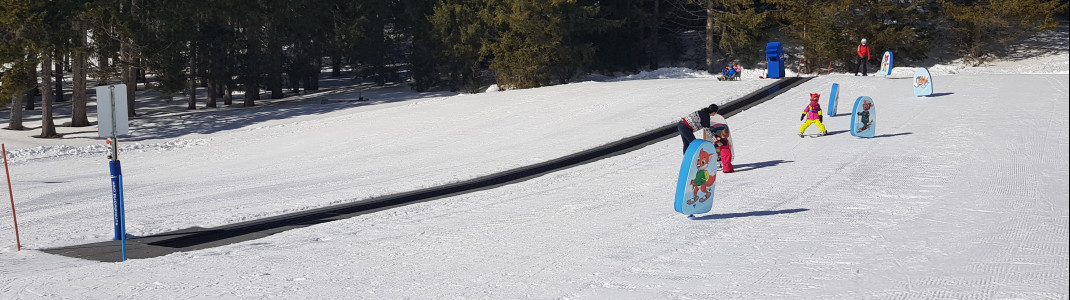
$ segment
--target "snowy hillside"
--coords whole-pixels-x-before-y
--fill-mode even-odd
[[[506,186],[402,207],[289,231],[256,240],[209,249],[117,263],[103,263],[47,254],[42,249],[111,239],[111,194],[104,145],[94,129],[63,128],[64,140],[37,140],[22,132],[0,131],[7,150],[23,251],[16,251],[13,222],[7,213],[0,220],[0,299],[137,298],[141,299],[356,298],[554,298],[852,299],[871,298],[1067,299],[1070,214],[1070,79],[1065,52],[977,68],[954,65],[932,67],[937,96],[918,98],[911,93],[910,67],[897,68],[890,77],[837,74],[815,78],[773,99],[729,118],[737,150],[736,172],[719,176],[713,210],[692,220],[673,211],[672,200],[680,159],[681,140],[674,138],[629,153]],[[253,108],[158,114],[132,121],[130,137],[121,140],[128,232],[136,238],[196,226],[218,226],[448,183],[556,158],[667,124],[709,103],[724,103],[771,83],[749,75],[739,82],[725,82],[675,68],[629,78],[482,94],[418,94],[403,88],[361,91],[372,102],[322,102],[356,96],[339,92]],[[799,139],[798,117],[812,91],[827,96],[832,83],[840,84],[840,116],[825,117],[830,136]],[[862,140],[848,134],[850,102],[862,95],[873,97],[879,118],[876,138]]]

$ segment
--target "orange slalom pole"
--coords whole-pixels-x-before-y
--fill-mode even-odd
[[[8,169],[8,164],[6,154],[6,145],[0,143],[0,150],[2,150],[3,158],[4,160],[5,172],[7,175],[7,180],[12,210],[12,215],[14,224],[16,239],[17,247],[17,251],[21,251],[21,246],[18,229],[14,203],[13,196],[13,192],[10,179],[10,173]]]
[[[825,75],[829,75],[831,71],[831,60],[830,62],[827,70],[827,74]]]

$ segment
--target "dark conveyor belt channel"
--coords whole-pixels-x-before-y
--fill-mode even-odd
[[[127,259],[151,258],[178,252],[205,249],[264,237],[287,230],[348,218],[359,215],[426,201],[497,187],[530,179],[545,174],[629,152],[673,137],[678,135],[675,121],[665,126],[608,144],[541,163],[446,185],[391,195],[386,195],[360,201],[212,228],[189,228],[173,232],[127,239]],[[726,118],[774,97],[810,79],[810,77],[791,77],[782,79],[743,97],[723,105],[720,111]],[[90,244],[44,249],[44,252],[78,258],[107,262],[121,262],[121,249],[119,241],[108,241]]]

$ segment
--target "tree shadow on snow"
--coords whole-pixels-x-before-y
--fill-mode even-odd
[[[742,213],[716,214],[712,214],[700,216],[692,218],[694,220],[710,220],[727,219],[745,217],[765,216],[781,214],[796,213],[808,211],[810,210],[808,209],[797,208],[799,209],[792,209],[773,211],[757,211]]]
[[[357,107],[456,95],[458,93],[443,91],[415,92],[401,84],[388,84],[384,86],[332,79],[327,74],[321,75],[321,89],[311,91],[306,90],[298,93],[285,92],[283,99],[269,99],[271,94],[261,91],[261,100],[255,100],[254,106],[244,106],[244,93],[235,93],[231,106],[217,100],[216,107],[206,107],[207,97],[205,88],[198,88],[196,109],[189,109],[187,99],[177,99],[186,96],[182,94],[162,95],[159,91],[150,89],[139,89],[135,106],[137,116],[129,118],[130,135],[120,135],[120,141],[139,141],[176,138],[192,134],[209,134],[257,126],[271,121],[291,119],[304,116],[325,115],[333,112]],[[65,139],[100,139],[95,135],[91,134],[98,124],[92,121],[88,130],[64,133]],[[86,92],[88,98],[87,115],[91,120],[97,117],[96,90],[90,87]],[[52,115],[55,120],[71,118],[71,104],[54,104]],[[38,105],[35,110],[22,111],[22,122],[40,122],[42,110]],[[10,109],[0,110],[0,119],[10,119]],[[362,101],[348,101],[359,97],[367,99]],[[41,127],[37,126],[26,128],[32,131]],[[68,92],[65,97],[73,98],[72,94]],[[69,122],[59,126],[70,127]],[[40,104],[40,95],[35,100]]]

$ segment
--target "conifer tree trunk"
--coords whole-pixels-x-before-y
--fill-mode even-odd
[[[55,138],[59,137],[56,131],[53,119],[53,90],[52,86],[53,66],[53,58],[52,53],[46,53],[42,55],[41,67],[42,67],[41,81],[42,107],[42,119],[41,134],[37,137],[44,138]]]
[[[321,43],[316,43],[314,42],[311,46],[312,58],[308,77],[308,81],[306,85],[306,90],[319,90],[319,79],[323,66],[322,61],[323,47]]]
[[[134,108],[134,102],[137,82],[131,59],[133,56],[128,42],[124,42],[120,49],[123,63],[121,74],[121,82],[126,85],[128,118],[136,116]]]
[[[94,75],[99,75],[97,86],[108,85],[110,80],[110,71],[112,67],[110,60],[108,55],[97,52],[98,61],[98,65],[101,72],[98,72]]]
[[[649,67],[651,70],[655,70],[659,68],[659,55],[658,51],[659,45],[660,13],[659,4],[660,0],[653,0],[654,9],[653,16],[653,20],[651,23],[651,41],[648,43],[650,47],[648,55],[650,55],[649,62]]]
[[[40,92],[40,89],[34,89],[27,92],[27,96],[25,99],[24,110],[30,111],[31,110],[35,110],[35,106],[34,101],[36,96],[35,92]],[[37,82],[37,78],[36,67],[33,67],[24,71],[23,75],[28,76],[28,78],[32,78],[34,85],[31,85],[30,88],[34,88]]]
[[[216,84],[214,80],[208,79],[210,80],[206,80],[208,83],[207,89],[207,94],[206,107],[210,107],[213,108],[217,107],[217,97],[218,97],[216,88]]]
[[[81,22],[75,21],[74,28],[76,35],[74,42],[74,50],[71,54],[71,74],[74,86],[72,87],[71,104],[71,126],[76,127],[89,126],[89,115],[86,108],[89,103],[89,96],[86,95],[86,78],[88,71],[86,67],[89,61],[85,46],[88,33],[85,28],[82,28]]]
[[[86,65],[88,60],[86,51],[84,47],[86,45],[87,31],[82,27],[81,23],[76,21],[73,26],[76,32],[76,38],[73,40],[74,44],[74,49],[71,54],[72,76],[73,85],[72,90],[72,118],[71,127],[84,127],[90,125],[87,114],[87,105],[88,101],[86,93],[87,71]]]
[[[20,93],[16,92],[11,94],[10,101],[10,117],[8,127],[5,129],[16,130],[21,130],[25,129],[22,123],[22,112],[24,108],[24,98],[27,93]]]
[[[706,39],[705,48],[705,65],[708,73],[713,74],[717,71],[714,67],[714,57],[716,45],[715,41],[714,28],[715,22],[714,17],[715,13],[713,0],[707,0],[706,3],[707,4],[706,11],[707,16],[706,21],[705,35]]]
[[[259,78],[262,69],[260,63],[262,54],[260,39],[261,41],[261,33],[259,28],[246,28],[246,36],[249,46],[247,50],[247,62],[249,65],[246,69],[246,74],[244,74],[244,83],[245,93],[243,105],[247,107],[254,106],[254,101],[260,99],[259,86],[260,82]]]
[[[271,90],[271,99],[280,99],[284,97],[283,90],[282,69],[282,45],[277,36],[277,31],[274,24],[267,25],[268,31],[267,37],[268,39],[268,57],[267,61],[268,65],[268,85]]]
[[[53,72],[55,80],[55,89],[54,91],[55,95],[54,102],[56,103],[65,101],[65,98],[63,90],[63,77],[64,71],[63,60],[63,56],[57,56],[55,60],[55,68]]]
[[[26,110],[26,103],[34,98],[34,84],[36,80],[36,64],[31,57],[23,53],[18,61],[12,63],[4,74],[5,89],[11,93],[9,101],[10,113],[9,124],[6,129],[13,130],[25,130],[23,123],[23,111]]]
[[[127,96],[127,105],[128,117],[135,117],[135,96],[137,83],[136,72],[134,68],[135,57],[132,38],[123,37],[120,47],[120,55],[123,63],[121,75],[121,81],[126,84]],[[136,18],[137,0],[131,0],[128,9],[128,14],[130,18]]]
[[[188,89],[188,104],[187,109],[193,110],[196,109],[197,96],[196,93],[197,88],[196,65],[196,53],[191,44],[191,51],[189,59]]]
[[[342,60],[341,56],[337,54],[333,54],[329,57],[331,57],[331,68],[332,66],[331,76],[332,76],[336,77],[341,76]]]

